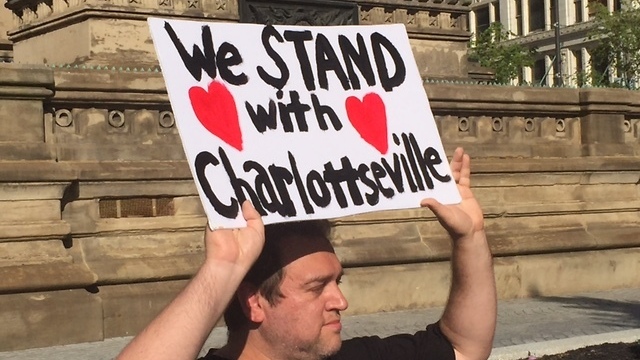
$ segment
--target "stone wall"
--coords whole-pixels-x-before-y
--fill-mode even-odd
[[[0,64],[0,245],[0,339],[0,351],[97,340],[135,334],[183,286],[202,261],[202,234],[206,221],[184,157],[160,73]],[[448,154],[461,144],[473,155],[473,188],[485,210],[488,234],[495,261],[500,298],[566,294],[640,285],[640,160],[640,101],[635,91],[607,89],[568,89],[501,87],[430,82],[425,86]],[[346,270],[343,288],[350,301],[350,314],[438,305],[445,301],[449,282],[449,239],[427,210],[413,209],[348,217],[334,221],[332,239]]]

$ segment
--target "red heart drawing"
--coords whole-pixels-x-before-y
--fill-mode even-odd
[[[223,83],[214,81],[208,85],[208,91],[198,86],[191,87],[188,92],[191,103],[196,116],[202,125],[211,133],[241,152],[243,146],[242,137],[235,100]]]
[[[357,97],[351,96],[347,98],[345,104],[348,117],[351,123],[356,130],[365,141],[374,147],[382,154],[386,154],[388,150],[387,122],[385,106],[380,96],[374,93],[370,93],[365,95],[361,102]]]

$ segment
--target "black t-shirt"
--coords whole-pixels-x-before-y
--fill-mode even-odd
[[[355,338],[343,341],[342,347],[338,353],[326,360],[455,360],[455,357],[452,345],[448,340],[441,332],[438,324],[432,324],[427,326],[425,330],[419,331],[413,335],[409,334],[400,334],[391,336],[383,339],[376,336]],[[227,360],[214,355],[215,349],[211,349],[201,360]]]

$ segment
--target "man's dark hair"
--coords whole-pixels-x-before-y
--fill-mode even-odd
[[[279,247],[279,242],[290,239],[328,239],[330,224],[325,220],[311,220],[307,221],[272,224],[265,226],[265,242],[262,252],[245,277],[243,281],[255,286],[260,294],[273,306],[277,304],[282,296],[280,286],[284,277],[284,266],[292,260],[282,258],[283,251]],[[241,330],[248,322],[236,294],[231,300],[224,314],[224,320],[230,332]]]

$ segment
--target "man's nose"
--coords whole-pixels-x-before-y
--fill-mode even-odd
[[[333,284],[331,294],[331,300],[327,304],[328,310],[334,310],[343,311],[348,308],[348,302],[346,298],[342,292],[338,284]]]

